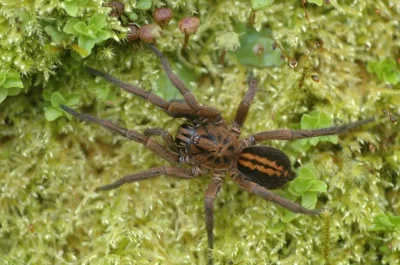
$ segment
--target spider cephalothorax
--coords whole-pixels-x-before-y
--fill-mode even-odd
[[[221,126],[217,126],[206,123],[198,126],[192,126],[185,123],[181,126],[175,139],[177,145],[183,148],[185,153],[187,153],[189,160],[193,160],[194,164],[198,164],[208,169],[226,170],[231,168],[236,159],[237,153],[241,150],[241,145],[236,137],[225,128]]]
[[[166,112],[169,116],[188,119],[191,124],[182,124],[174,140],[170,133],[159,128],[148,128],[143,134],[136,131],[123,128],[109,121],[79,113],[65,106],[61,106],[62,109],[84,121],[94,122],[109,130],[120,134],[127,138],[142,144],[158,155],[176,166],[165,166],[155,167],[143,172],[125,176],[109,185],[100,187],[96,190],[107,190],[116,188],[126,183],[148,179],[163,175],[186,179],[192,178],[211,172],[212,178],[205,194],[205,220],[208,239],[209,255],[209,264],[213,263],[212,259],[214,216],[214,200],[221,186],[223,177],[228,171],[234,180],[243,189],[282,206],[293,212],[308,214],[317,214],[321,211],[308,209],[277,195],[273,194],[268,190],[281,187],[287,182],[295,178],[296,174],[292,171],[290,161],[286,154],[276,148],[257,144],[266,140],[284,140],[299,139],[337,134],[375,120],[373,118],[361,120],[347,125],[311,130],[296,130],[282,129],[260,132],[239,140],[242,127],[256,92],[256,81],[252,78],[249,83],[249,88],[238,107],[233,124],[229,127],[216,109],[200,105],[192,93],[188,90],[180,79],[173,73],[167,60],[159,50],[153,45],[149,45],[152,51],[160,58],[162,65],[170,80],[183,96],[185,101],[167,101],[152,93],[135,86],[124,83],[109,75],[88,67],[88,72],[96,76],[100,76],[129,92],[145,99]],[[151,139],[156,135],[161,136],[165,142],[165,146]]]

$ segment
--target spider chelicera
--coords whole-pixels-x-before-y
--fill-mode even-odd
[[[153,178],[163,175],[186,179],[190,179],[211,173],[212,177],[205,194],[205,224],[207,232],[209,252],[208,263],[212,264],[214,216],[214,201],[227,171],[231,175],[233,180],[243,189],[282,206],[293,212],[312,215],[319,214],[320,210],[307,209],[298,204],[270,192],[269,190],[279,188],[296,177],[296,173],[292,171],[290,161],[286,154],[274,147],[256,144],[266,140],[289,140],[331,135],[334,135],[375,120],[371,118],[340,126],[311,130],[298,130],[282,129],[260,132],[240,139],[241,128],[245,120],[255,95],[257,84],[254,78],[250,78],[248,90],[239,105],[232,125],[228,126],[217,109],[200,105],[192,93],[186,88],[184,84],[173,72],[167,59],[154,45],[150,44],[149,47],[160,59],[163,67],[170,80],[183,96],[183,101],[167,101],[152,93],[135,86],[121,82],[112,76],[88,67],[89,74],[100,76],[130,93],[139,96],[165,111],[169,115],[176,118],[186,118],[190,123],[181,125],[175,138],[168,132],[160,128],[149,128],[142,134],[136,131],[123,128],[109,121],[97,118],[86,114],[82,114],[62,105],[62,109],[83,121],[96,123],[113,132],[118,133],[127,138],[142,144],[169,162],[180,166],[165,166],[155,167],[143,172],[125,176],[111,184],[97,188],[96,191],[115,189],[124,184]],[[166,145],[160,144],[152,139],[153,136],[161,136]]]

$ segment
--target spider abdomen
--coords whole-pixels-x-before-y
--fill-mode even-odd
[[[228,169],[232,167],[232,163],[238,152],[240,144],[234,135],[224,128],[222,127],[211,125],[202,125],[195,127],[184,123],[180,128],[175,140],[177,145],[186,149],[187,154],[198,164],[206,168],[213,169]]]
[[[291,170],[291,164],[287,155],[278,149],[268,146],[250,146],[252,147],[247,147],[242,150],[237,161],[237,168],[245,177],[245,178],[262,186],[268,189],[274,189],[282,187],[287,182],[294,179],[296,177],[296,173]]]

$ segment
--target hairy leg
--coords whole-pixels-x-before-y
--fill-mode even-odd
[[[144,135],[149,137],[154,136],[161,136],[169,148],[171,150],[176,153],[179,153],[179,149],[176,145],[173,137],[170,133],[160,128],[149,128],[144,131]]]
[[[239,174],[237,174],[233,179],[241,188],[249,192],[256,194],[264,199],[280,205],[289,210],[296,213],[301,213],[311,215],[319,214],[322,210],[312,210],[305,208],[298,204],[288,200],[275,194],[271,192],[265,188],[253,182],[245,180],[244,177]]]
[[[209,251],[208,256],[208,264],[211,265],[213,264],[213,243],[214,239],[213,235],[214,221],[214,201],[217,194],[221,186],[221,175],[214,173],[212,180],[212,181],[209,185],[205,194],[205,220],[207,233],[208,243],[208,247]]]
[[[148,47],[159,57],[164,70],[166,73],[169,79],[172,83],[180,92],[184,98],[185,102],[189,105],[191,109],[193,109],[198,116],[208,118],[212,118],[218,120],[220,119],[220,112],[216,109],[200,105],[195,97],[186,87],[183,82],[179,79],[177,75],[173,73],[167,58],[162,54],[162,52],[157,49],[155,45],[151,44],[148,44]]]
[[[136,131],[123,128],[109,121],[101,119],[85,114],[79,113],[72,109],[63,105],[59,106],[65,111],[69,113],[83,121],[93,122],[111,131],[119,134],[129,139],[142,144],[158,155],[170,162],[175,163],[179,163],[179,155],[172,152],[168,150],[161,145],[154,141],[148,137]]]
[[[267,140],[284,140],[301,139],[322,136],[334,135],[342,133],[354,128],[371,122],[375,120],[375,118],[368,118],[355,122],[339,126],[335,126],[326,128],[317,129],[313,129],[307,130],[309,129],[297,130],[283,129],[273,130],[267,131],[254,134],[247,138],[247,142],[251,145]]]
[[[177,177],[183,179],[193,179],[196,175],[193,170],[176,167],[166,166],[162,166],[160,167],[155,167],[143,172],[138,173],[134,174],[128,175],[108,185],[102,186],[96,189],[96,191],[105,190],[109,190],[118,188],[123,185],[127,183],[131,183],[143,180],[154,178],[161,175]]]
[[[136,86],[129,84],[125,83],[110,75],[97,70],[92,68],[87,67],[87,70],[90,74],[104,78],[107,81],[118,86],[119,87],[130,93],[138,96],[148,101],[166,112],[169,116],[176,117],[183,117],[188,118],[192,120],[193,116],[197,118],[196,111],[191,108],[188,104],[184,102],[174,101],[168,101],[154,94]]]
[[[252,103],[256,93],[257,83],[256,79],[252,77],[250,77],[248,90],[247,91],[245,95],[237,109],[234,121],[230,131],[236,135],[236,137],[239,137],[241,132],[241,128],[247,116],[250,107]]]

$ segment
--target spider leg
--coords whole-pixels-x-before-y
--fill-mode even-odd
[[[171,150],[176,153],[179,153],[179,149],[176,145],[173,137],[170,133],[160,128],[149,128],[144,131],[144,135],[149,137],[154,136],[161,136],[166,143],[170,150]]]
[[[167,101],[160,97],[154,94],[136,86],[129,84],[125,83],[110,75],[97,70],[92,68],[87,67],[87,71],[91,74],[95,76],[99,76],[103,78],[107,81],[121,88],[130,93],[138,96],[146,100],[165,111],[169,116],[176,117],[184,117],[192,120],[194,115],[196,118],[196,112],[189,105],[184,102],[174,101]]]
[[[207,190],[205,194],[205,221],[207,233],[208,241],[208,247],[209,251],[208,256],[208,264],[211,265],[213,264],[213,243],[214,239],[213,235],[214,221],[214,201],[217,194],[221,186],[221,175],[214,173],[212,180],[212,181],[208,186]]]
[[[317,129],[313,129],[307,130],[309,129],[296,130],[284,129],[272,130],[258,133],[251,135],[248,139],[248,144],[253,145],[256,143],[267,140],[284,140],[301,139],[322,136],[334,135],[345,132],[356,127],[369,123],[375,120],[375,118],[368,118],[355,122],[339,126],[335,126],[326,128]]]
[[[160,167],[155,167],[143,172],[138,173],[134,174],[128,175],[108,185],[98,187],[95,191],[116,189],[123,185],[127,183],[131,183],[143,180],[151,179],[161,175],[177,177],[183,179],[193,179],[196,175],[193,170],[176,167],[166,166],[162,166]]]
[[[257,82],[255,78],[251,76],[249,82],[249,86],[247,91],[244,97],[240,103],[236,112],[235,118],[232,126],[230,130],[230,132],[234,133],[238,138],[241,132],[241,128],[247,116],[250,107],[256,94]]]
[[[311,215],[319,214],[322,210],[312,210],[305,208],[298,204],[288,200],[271,192],[265,188],[253,182],[245,180],[244,177],[239,174],[237,174],[233,179],[241,188],[249,192],[256,194],[264,199],[280,205],[289,210],[295,213],[301,213]]]
[[[92,122],[98,124],[103,127],[111,131],[119,134],[129,139],[144,145],[152,151],[168,161],[175,163],[179,163],[179,155],[176,154],[168,150],[158,143],[146,136],[136,131],[123,128],[107,120],[100,119],[86,114],[79,113],[72,109],[63,105],[59,106],[65,111],[69,113],[83,121]]]
[[[162,54],[162,52],[157,49],[155,45],[149,43],[148,46],[159,58],[163,67],[163,68],[172,84],[177,88],[184,98],[185,102],[189,105],[191,109],[195,111],[196,115],[202,117],[220,119],[220,112],[216,109],[200,105],[194,95],[188,90],[184,84],[172,70],[167,58]]]

